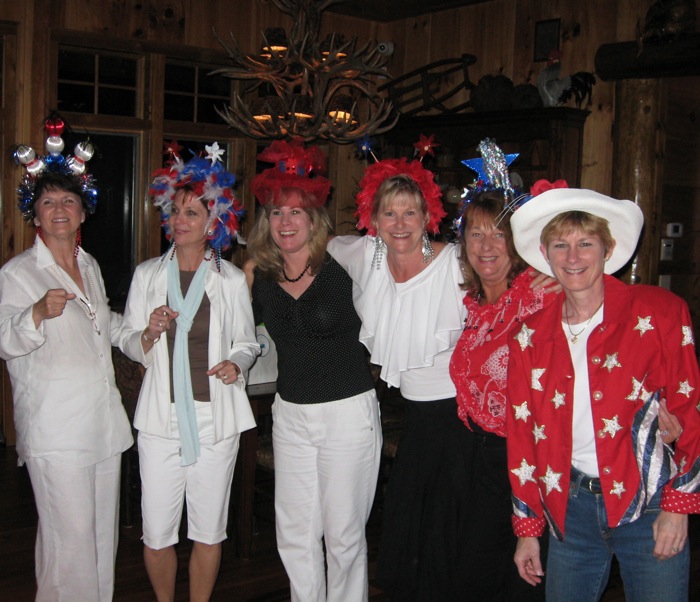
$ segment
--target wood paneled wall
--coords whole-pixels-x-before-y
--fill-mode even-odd
[[[596,49],[603,43],[634,39],[638,21],[643,18],[651,0],[550,0],[492,0],[484,3],[387,23],[376,23],[326,12],[322,21],[322,32],[339,31],[360,41],[385,40],[394,42],[395,52],[388,64],[390,75],[397,76],[430,62],[471,52],[478,60],[470,69],[471,80],[476,82],[484,75],[506,74],[515,84],[534,83],[545,63],[533,61],[536,22],[549,19],[561,19],[562,72],[593,71]],[[17,22],[19,26],[20,61],[18,72],[17,106],[31,109],[17,111],[17,135],[23,140],[42,145],[41,122],[35,117],[46,114],[46,33],[54,28],[96,33],[137,43],[141,41],[169,43],[221,50],[213,30],[224,38],[233,33],[244,49],[253,49],[259,44],[261,31],[270,26],[290,26],[290,19],[278,10],[270,0],[210,0],[27,0],[21,3],[0,2],[0,19]],[[611,189],[612,135],[614,104],[614,84],[597,81],[584,138],[582,185],[605,192]],[[347,162],[348,152],[331,153],[330,167],[340,196],[351,195],[363,167],[355,159]],[[346,198],[337,198],[340,207],[345,205]]]

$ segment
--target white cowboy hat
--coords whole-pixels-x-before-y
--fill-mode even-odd
[[[553,276],[549,265],[540,250],[540,237],[544,228],[553,218],[562,213],[572,211],[579,211],[589,213],[607,220],[611,234],[616,243],[613,251],[604,268],[605,274],[613,274],[622,268],[634,254],[644,221],[643,214],[638,205],[628,200],[618,200],[590,190],[565,188],[554,188],[533,197],[515,211],[510,222],[517,252],[525,261],[540,272]]]

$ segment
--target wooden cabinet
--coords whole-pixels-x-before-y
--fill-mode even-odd
[[[511,164],[510,171],[519,174],[526,190],[538,179],[565,179],[571,187],[580,187],[583,138],[583,130],[588,111],[562,107],[539,109],[423,116],[401,119],[395,128],[384,135],[383,157],[411,157],[420,134],[431,135],[440,146],[435,149],[435,157],[428,155],[423,159],[426,167],[436,173],[436,180],[446,193],[453,187],[460,191],[474,181],[475,173],[460,162],[464,160],[479,157],[477,145],[483,138],[490,137],[507,153],[519,153],[519,157]],[[448,226],[457,209],[454,195],[445,194],[445,202],[448,218],[443,222]]]

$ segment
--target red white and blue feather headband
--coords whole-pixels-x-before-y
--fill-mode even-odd
[[[224,152],[216,142],[205,146],[206,156],[194,156],[185,164],[179,154],[180,146],[175,142],[166,145],[166,152],[172,156],[166,167],[152,173],[153,180],[149,188],[149,195],[153,201],[153,205],[161,209],[161,223],[166,237],[169,241],[172,235],[169,222],[175,195],[178,190],[186,186],[190,187],[198,198],[206,203],[209,213],[209,221],[207,227],[207,240],[210,246],[219,253],[228,249],[239,230],[245,211],[233,191],[235,176],[224,169],[221,159]]]

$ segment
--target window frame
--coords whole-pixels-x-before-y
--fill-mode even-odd
[[[60,48],[72,48],[91,52],[133,57],[138,59],[136,117],[62,111],[61,115],[74,132],[133,135],[137,137],[134,171],[135,178],[132,200],[132,269],[147,258],[157,256],[160,251],[160,221],[158,212],[145,200],[151,173],[162,166],[162,150],[164,140],[181,139],[198,140],[209,143],[217,141],[231,149],[226,161],[227,165],[236,167],[237,181],[248,180],[247,172],[254,169],[254,142],[225,124],[201,123],[164,119],[164,79],[166,62],[178,62],[211,69],[228,65],[228,57],[225,52],[179,45],[107,37],[97,34],[58,29],[51,32],[51,59],[48,72],[47,105],[49,109],[57,107],[58,83],[58,53]],[[239,183],[237,190],[239,197],[245,196]],[[234,261],[243,261],[240,251]],[[249,203],[241,197],[244,206]],[[237,84],[231,87],[232,94]]]

